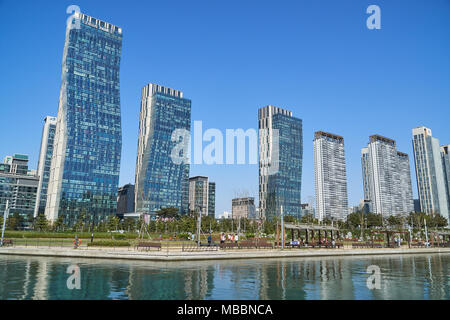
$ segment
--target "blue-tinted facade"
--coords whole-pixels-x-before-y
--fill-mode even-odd
[[[272,114],[272,130],[278,130],[279,140],[279,155],[278,172],[268,176],[267,193],[267,209],[265,215],[266,219],[270,220],[279,215],[281,206],[283,207],[283,212],[284,216],[293,216],[297,218],[301,218],[301,186],[302,170],[303,148],[302,125],[302,120],[282,113]]]
[[[85,223],[97,224],[108,217],[116,214],[122,140],[121,129],[120,96],[119,74],[122,40],[122,30],[118,27],[83,14],[78,14],[80,23],[78,28],[76,19],[73,19],[72,27],[67,27],[63,59],[62,82],[55,140],[55,156],[52,163],[46,209],[46,216],[53,221],[60,215],[64,215],[66,224],[73,225],[82,211],[86,215]]]
[[[183,129],[190,133],[191,111],[191,101],[182,97],[182,92],[154,84],[150,84],[143,88],[142,94],[138,148],[135,191],[136,195],[136,212],[140,212],[153,214],[162,208],[178,208],[180,214],[188,213],[189,191],[189,163],[177,163],[172,160],[171,154],[178,142],[172,141],[172,133],[177,129]]]

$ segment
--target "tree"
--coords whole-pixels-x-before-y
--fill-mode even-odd
[[[313,214],[307,214],[303,216],[302,216],[300,220],[301,223],[317,223],[317,221],[314,217]]]
[[[448,223],[447,219],[442,216],[438,214],[436,214],[432,217],[433,225],[433,226],[438,227],[445,227],[449,224]]]
[[[116,216],[111,216],[108,220],[108,227],[107,225],[108,231],[118,230],[117,229],[117,228],[119,224],[119,218]]]
[[[8,217],[7,222],[7,228],[10,230],[18,230],[22,227],[23,221],[23,217],[17,212],[16,211],[13,215]]]
[[[349,228],[354,229],[361,225],[362,223],[361,215],[362,217],[363,213],[361,212],[351,212],[347,217],[347,224]]]
[[[383,223],[382,219],[383,219],[381,214],[369,213],[366,214],[367,227],[381,227]]]
[[[52,227],[53,231],[61,231],[62,228],[63,230],[64,223],[64,219],[66,217],[62,214],[58,216],[57,220],[53,223]]]
[[[161,218],[179,218],[179,212],[178,208],[161,208],[160,210],[156,211],[156,214]]]
[[[387,222],[389,226],[394,227],[401,228],[403,224],[403,220],[404,220],[402,216],[400,215],[392,215],[388,217]]]
[[[48,229],[49,225],[49,223],[45,215],[41,213],[36,219],[35,224],[35,228],[39,231],[45,231]]]

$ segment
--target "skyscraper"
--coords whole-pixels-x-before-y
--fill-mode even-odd
[[[445,146],[441,146],[441,153],[443,165],[443,167],[445,175],[446,190],[449,204],[448,203],[449,209],[450,212],[450,145],[443,145]],[[449,222],[450,224],[450,220],[449,218]]]
[[[259,109],[258,113],[259,127],[259,187],[260,217],[270,220],[280,215],[281,206],[283,209],[283,214],[297,217],[301,217],[301,184],[303,151],[302,120],[292,116],[292,112],[287,110],[270,105]]]
[[[38,163],[37,174],[39,177],[39,183],[37,191],[37,198],[34,213],[34,217],[38,216],[38,214],[44,213],[46,204],[47,197],[47,193],[50,171],[51,162],[53,151],[53,147],[56,128],[56,117],[46,116],[44,119],[44,125],[42,134],[40,151]]]
[[[209,182],[208,177],[198,176],[189,178],[189,210],[196,212],[199,210],[202,212],[202,215],[207,215],[211,217],[215,217],[215,182]]]
[[[446,178],[444,158],[441,154],[441,148],[438,139],[432,136],[432,131],[428,128],[422,126],[412,129],[413,140],[413,144],[418,190],[422,213],[433,214],[437,213],[448,219],[449,212],[448,197],[446,183]]]
[[[315,133],[314,142],[315,187],[316,191],[316,217],[321,221],[325,219],[341,220],[345,219],[348,213],[348,202],[347,187],[346,166],[344,144],[344,138],[340,136],[329,133],[319,131]]]
[[[142,90],[139,133],[135,184],[136,212],[153,214],[162,208],[178,208],[180,213],[184,214],[188,212],[189,192],[189,164],[185,162],[177,163],[173,160],[171,155],[178,142],[171,139],[175,129],[190,131],[191,113],[191,101],[183,97],[183,92],[155,84],[149,83]]]
[[[371,208],[374,213],[381,214],[386,217],[392,215],[403,214],[407,214],[413,211],[414,207],[412,195],[412,189],[409,164],[408,155],[397,151],[395,141],[391,139],[377,135],[371,135],[368,147],[362,149],[362,166],[363,180],[365,200],[370,200]]]
[[[75,18],[67,25],[62,67],[62,79],[53,154],[51,166],[45,215],[53,222],[60,215],[64,215],[66,224],[73,225],[81,214],[85,214],[85,222],[97,224],[116,213],[122,139],[121,124],[119,75],[122,40],[122,29],[111,24],[80,13],[75,13]]]

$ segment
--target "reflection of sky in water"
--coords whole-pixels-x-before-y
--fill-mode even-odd
[[[200,299],[390,299],[450,299],[450,254],[431,254],[429,255],[405,255],[329,258],[295,258],[277,259],[181,262],[151,262],[137,261],[5,256],[0,256],[0,299]],[[365,284],[369,275],[366,271],[369,265],[378,265],[381,271],[381,290],[369,290]],[[69,276],[66,272],[68,266],[74,264],[79,265],[81,276],[81,290],[69,290],[66,283]]]

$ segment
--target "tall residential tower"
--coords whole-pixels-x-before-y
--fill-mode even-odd
[[[449,211],[449,197],[447,189],[447,178],[445,164],[445,147],[441,148],[438,139],[432,136],[432,131],[428,128],[422,126],[412,129],[414,155],[419,198],[422,212],[429,214],[433,214],[437,213],[448,219]]]
[[[314,156],[315,178],[316,200],[316,217],[321,221],[324,219],[341,220],[345,219],[348,213],[347,176],[346,175],[346,166],[344,146],[344,138],[340,136],[329,133],[319,131],[315,133],[314,142]]]
[[[56,220],[59,215],[64,215],[66,224],[73,225],[82,213],[85,217],[85,222],[95,224],[104,221],[109,217],[116,214],[118,186],[122,143],[119,76],[122,40],[122,29],[116,26],[81,13],[75,13],[75,18],[67,25],[62,64],[62,77],[53,154],[51,166],[45,214],[50,221]]]
[[[397,151],[396,144],[394,140],[378,135],[371,135],[368,147],[362,149],[362,167],[364,191],[365,199],[370,201],[372,211],[377,214],[381,214],[385,217],[400,214],[408,214],[414,210],[409,162],[408,155]]]

